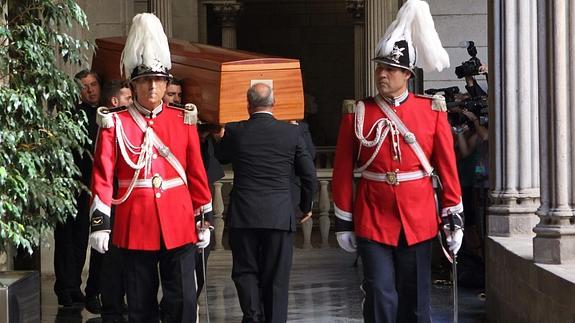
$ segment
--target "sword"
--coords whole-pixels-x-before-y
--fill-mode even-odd
[[[453,272],[452,276],[453,284],[452,282],[453,296],[453,302],[454,306],[453,313],[453,322],[456,323],[458,322],[458,299],[457,276],[457,254],[451,251],[452,259],[452,270]],[[450,212],[449,217],[449,221],[450,231],[453,233],[455,230],[455,226],[453,216]]]
[[[202,272],[204,280],[204,303],[206,314],[206,319],[207,323],[210,323],[210,319],[208,303],[208,288],[207,290],[208,282],[206,273],[205,248],[201,248],[202,262]],[[201,210],[201,227],[204,231],[204,220],[205,218],[203,210]]]
[[[453,269],[453,282],[452,286],[453,290],[453,301],[454,305],[453,314],[453,322],[456,323],[458,322],[458,298],[457,277],[457,255],[453,253],[452,271]]]
[[[444,240],[446,239],[446,234],[443,230],[439,230],[438,237],[442,251],[448,260],[452,265],[452,280],[453,302],[454,307],[453,310],[453,322],[456,323],[458,322],[458,298],[457,275],[457,255],[446,248],[444,244]],[[442,227],[447,227],[451,232],[455,231],[456,227],[454,223],[453,216],[450,212],[448,215],[449,219],[449,224],[446,224]]]

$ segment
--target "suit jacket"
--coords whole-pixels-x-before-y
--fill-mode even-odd
[[[290,191],[293,171],[301,179],[301,195],[300,208],[302,212],[306,213],[310,211],[316,186],[316,176],[312,158],[307,150],[304,138],[298,126],[276,120],[270,113],[255,113],[246,121],[230,123],[226,124],[225,134],[221,141],[216,148],[216,157],[223,163],[231,163],[234,171],[234,182],[227,214],[227,222],[230,228],[257,228],[295,231],[296,223],[294,209]]]
[[[306,146],[306,148],[312,159],[315,160],[316,156],[316,149],[312,139],[308,124],[302,121],[296,125],[298,129],[301,133],[304,139]],[[294,207],[296,210],[299,206],[301,191],[301,182],[294,172],[292,175],[292,189],[291,187],[292,200]]]
[[[98,126],[96,122],[96,117],[97,107],[93,107],[86,103],[80,103],[77,107],[78,118],[80,118],[80,113],[82,110],[86,114],[87,122],[86,127],[91,143],[85,143],[83,148],[87,150],[81,155],[75,153],[74,156],[75,163],[79,168],[81,175],[81,179],[83,184],[89,187],[90,186],[90,182],[92,170],[92,157],[89,155],[93,152],[98,130]]]
[[[222,167],[215,156],[214,149],[214,140],[212,136],[208,135],[203,142],[200,143],[202,158],[206,172],[209,184],[212,185],[217,181],[226,176]]]

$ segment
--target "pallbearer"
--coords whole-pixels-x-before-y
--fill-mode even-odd
[[[408,92],[407,84],[412,75],[415,63],[427,71],[444,69],[449,66],[449,58],[438,37],[427,3],[419,0],[408,0],[401,8],[396,19],[390,26],[377,48],[375,76],[378,95],[353,103],[342,119],[335,156],[332,188],[335,206],[337,239],[342,248],[350,252],[358,251],[363,261],[365,301],[363,305],[364,322],[430,322],[431,254],[431,242],[437,235],[441,223],[453,219],[456,225],[453,231],[446,228],[448,244],[453,253],[457,253],[462,241],[462,222],[459,214],[463,212],[451,131],[447,118],[445,102],[441,97],[422,97]],[[439,200],[442,210],[438,217],[432,180],[436,176],[443,187]],[[355,200],[353,193],[353,170],[361,173]]]
[[[163,322],[196,322],[196,289],[194,273],[196,248],[202,248],[209,244],[210,234],[196,218],[202,213],[210,215],[212,211],[210,193],[201,157],[197,130],[195,125],[196,115],[195,107],[177,108],[169,107],[162,102],[171,66],[168,43],[160,22],[154,15],[143,13],[134,17],[122,56],[123,69],[132,86],[134,97],[134,103],[125,108],[117,110],[98,109],[100,130],[94,155],[94,168],[92,178],[92,231],[89,244],[100,253],[106,252],[110,233],[109,218],[111,205],[116,205],[114,228],[112,235],[112,243],[122,250],[124,256],[126,284],[130,322],[158,322],[161,315]],[[158,263],[163,292],[161,307],[157,303],[158,285]],[[113,196],[113,184],[116,179],[118,184],[118,193]]]

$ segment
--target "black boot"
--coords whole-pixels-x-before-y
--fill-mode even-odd
[[[102,309],[101,301],[100,300],[99,295],[88,295],[90,296],[86,296],[85,303],[85,309],[91,313],[94,314],[100,314]]]

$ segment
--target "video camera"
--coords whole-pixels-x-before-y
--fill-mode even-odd
[[[471,111],[479,120],[480,125],[487,127],[488,125],[488,102],[487,97],[471,97],[463,100],[447,103],[448,110],[457,107]],[[472,126],[472,122],[466,118],[461,117],[459,118],[454,118],[452,125],[461,125],[467,123]],[[449,119],[452,120],[452,118]]]
[[[455,101],[455,95],[460,93],[459,87],[455,86],[450,87],[433,89],[428,89],[424,91],[426,95],[427,94],[430,95],[434,95],[438,93],[443,93],[444,96],[446,100],[446,102],[450,102]]]
[[[487,117],[488,111],[488,104],[487,97],[480,96],[476,97],[469,97],[460,101],[455,96],[461,92],[457,86],[442,88],[424,90],[427,95],[434,95],[438,93],[443,94],[446,100],[446,105],[449,113],[448,115],[449,121],[452,126],[458,127],[467,123],[472,126],[472,124],[469,119],[459,113],[459,111],[454,111],[455,108],[466,109],[475,114],[480,119],[480,124],[486,126],[488,121]]]
[[[474,44],[474,41],[468,41],[464,43],[464,47],[466,44],[468,54],[472,57],[471,58],[455,68],[455,73],[458,78],[463,78],[467,76],[479,75],[479,67],[482,65],[480,61],[476,56],[477,54],[477,50]]]

